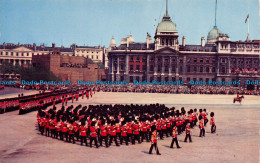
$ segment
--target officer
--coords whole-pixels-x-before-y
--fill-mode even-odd
[[[179,145],[177,137],[177,128],[175,124],[173,124],[172,135],[172,140],[170,148],[173,148],[174,142],[176,142],[177,148],[181,148]]]
[[[215,133],[216,131],[216,127],[214,117],[214,112],[212,112],[210,113],[211,119],[210,118],[211,129],[211,133]]]
[[[156,126],[152,126],[152,131],[151,142],[151,146],[149,152],[149,154],[152,154],[153,146],[155,148],[157,155],[161,155],[159,152],[159,150],[157,144],[157,133]]]
[[[186,134],[184,142],[187,142],[187,138],[189,138],[189,141],[192,142],[191,137],[191,132],[189,122],[186,126]]]

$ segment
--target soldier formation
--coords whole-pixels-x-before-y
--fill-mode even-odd
[[[188,137],[191,143],[191,130],[196,126],[199,118],[199,127],[201,131],[200,136],[205,136],[205,132],[204,127],[208,122],[206,109],[200,109],[198,114],[197,109],[191,109],[187,111],[182,107],[180,111],[173,107],[169,108],[164,105],[159,104],[141,105],[117,105],[95,105],[83,106],[79,105],[74,108],[73,105],[67,107],[63,106],[58,110],[54,106],[52,109],[46,110],[39,109],[37,115],[39,130],[41,134],[65,141],[75,144],[77,140],[82,145],[84,145],[92,147],[93,143],[98,148],[104,145],[108,148],[110,146],[114,143],[117,147],[123,144],[127,145],[132,144],[145,142],[151,142],[150,154],[152,153],[152,149],[155,147],[157,154],[160,154],[157,144],[157,136],[161,139],[172,136],[172,142],[170,147],[173,148],[174,143],[180,148],[177,136],[184,132],[186,133],[185,142]],[[211,131],[213,134],[216,130],[214,118],[214,114],[213,112],[209,115],[212,117],[210,121],[211,126]]]

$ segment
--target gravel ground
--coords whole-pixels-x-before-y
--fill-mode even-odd
[[[209,124],[206,128],[206,137],[200,138],[198,126],[192,130],[192,143],[183,143],[185,135],[183,134],[178,137],[180,143],[181,149],[173,148],[169,148],[171,141],[170,137],[158,141],[158,147],[162,155],[158,156],[153,150],[153,155],[148,154],[150,143],[145,142],[140,144],[116,147],[114,144],[109,148],[101,147],[99,149],[80,146],[80,143],[73,144],[40,135],[37,129],[36,118],[36,112],[23,115],[18,115],[18,111],[16,111],[0,115],[0,162],[55,162],[149,162],[217,162],[228,162],[254,163],[260,161],[260,148],[259,144],[260,132],[259,128],[260,124],[260,107],[259,109],[260,100],[260,96],[246,96],[242,104],[232,104],[234,95],[189,95],[161,94],[127,93],[104,93],[100,92],[95,94],[91,100],[82,99],[72,104],[76,105],[81,104],[83,105],[94,104],[136,103],[141,104],[160,103],[169,106],[176,106],[178,109],[183,106],[187,109],[194,108],[206,108],[211,111],[215,111],[215,117],[217,128],[216,134],[211,134]]]

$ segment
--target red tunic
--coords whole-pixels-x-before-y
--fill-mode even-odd
[[[86,131],[84,126],[81,126],[80,129],[80,136],[87,136]]]
[[[90,136],[92,137],[96,137],[97,135],[96,130],[94,126],[91,126],[90,129]]]
[[[101,126],[100,129],[101,130],[101,134],[99,135],[103,136],[107,136],[107,131],[105,126]]]

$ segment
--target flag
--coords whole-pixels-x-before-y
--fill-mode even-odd
[[[247,21],[249,18],[249,14],[248,14],[246,19],[245,22],[246,24],[247,22]]]

